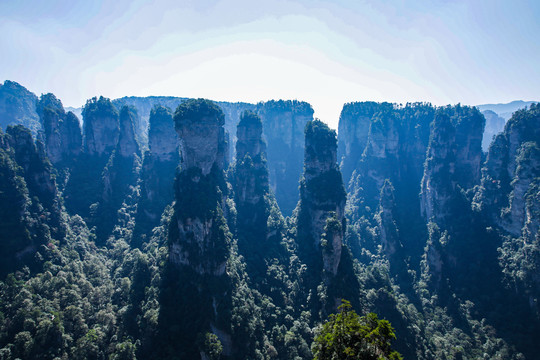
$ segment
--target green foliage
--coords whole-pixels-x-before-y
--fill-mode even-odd
[[[239,123],[238,124],[239,127],[246,126],[262,126],[262,121],[260,117],[258,116],[256,112],[250,110],[246,110],[241,114]]]
[[[92,121],[99,117],[109,117],[118,119],[119,114],[117,110],[109,99],[102,96],[98,97],[100,98],[94,97],[88,100],[87,101],[82,111],[82,115],[85,120],[85,133],[88,133],[88,127]]]
[[[391,342],[395,337],[394,330],[388,321],[384,320],[379,320],[376,314],[370,313],[365,316],[361,317],[353,310],[349,302],[345,301],[338,307],[339,313],[331,315],[328,321],[323,324],[318,335],[315,338],[313,346],[314,360],[361,359],[372,360],[393,359],[402,359],[401,355],[396,351],[391,348]]]
[[[199,345],[201,349],[205,354],[209,360],[219,360],[223,351],[223,347],[219,339],[215,334],[211,333],[207,333],[203,336],[201,335],[198,340],[199,340]]]
[[[223,125],[224,121],[224,115],[221,109],[212,101],[204,99],[189,99],[178,106],[174,114],[174,119],[177,129],[183,124],[189,124],[193,122],[196,122],[203,118],[207,117],[211,118],[215,116]]]

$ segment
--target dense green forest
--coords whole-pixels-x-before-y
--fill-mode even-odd
[[[485,153],[481,150],[485,119],[477,108],[459,105],[439,107],[424,103],[398,104],[365,102],[344,104],[338,133],[314,117],[310,104],[284,100],[255,104],[217,103],[204,99],[126,98],[121,101],[98,97],[88,100],[82,112],[82,124],[52,93],[37,97],[11,81],[0,93],[35,121],[30,129],[0,115],[0,320],[0,359],[421,359],[534,359],[540,349],[535,337],[540,328],[540,104],[515,112]]]

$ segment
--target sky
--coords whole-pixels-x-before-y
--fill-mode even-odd
[[[317,117],[336,129],[343,104],[352,101],[387,101],[399,103],[426,101],[436,105],[502,103],[514,100],[540,100],[540,1],[456,0],[407,1],[403,0],[353,1],[212,0],[99,1],[1,0],[0,6],[0,80],[14,80],[37,94],[52,92],[67,106],[80,107],[91,97],[101,95],[112,98],[155,95],[208,98],[213,100],[255,102],[273,99],[296,99],[311,102]]]

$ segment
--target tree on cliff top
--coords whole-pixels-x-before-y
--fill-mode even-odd
[[[391,349],[390,343],[395,337],[394,331],[390,323],[386,320],[379,320],[376,314],[370,313],[365,316],[360,317],[352,308],[348,301],[342,300],[342,304],[338,308],[339,314],[332,314],[327,322],[323,324],[319,334],[315,338],[312,348],[314,356],[314,360],[343,360],[347,359],[374,360],[397,360],[402,359],[401,355],[396,351]]]

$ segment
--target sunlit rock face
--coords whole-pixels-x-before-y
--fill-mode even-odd
[[[517,111],[507,123],[503,132],[497,135],[490,146],[486,161],[482,170],[482,183],[475,195],[474,205],[487,212],[493,221],[506,231],[515,236],[521,235],[523,231],[530,239],[536,236],[539,220],[538,212],[534,211],[535,205],[533,200],[536,196],[540,173],[540,106],[534,103],[530,108]]]
[[[47,155],[52,163],[55,165],[72,161],[80,154],[82,146],[82,135],[78,119],[72,112],[65,113],[61,101],[52,94],[46,94],[41,96],[37,106],[37,110],[43,125],[44,139]]]
[[[116,109],[112,104],[110,100],[102,97],[98,98],[100,99],[95,98],[88,100],[83,110],[84,128],[84,150],[88,155],[105,156],[110,155],[117,145],[120,133],[119,115]]]
[[[337,141],[335,131],[329,129],[327,125],[315,119],[306,126],[304,171],[304,175],[301,185],[301,195],[298,222],[299,241],[303,243],[303,247],[311,248],[322,254],[323,268],[328,274],[336,275],[341,255],[344,227],[344,211],[346,196],[341,176],[337,162]]]

